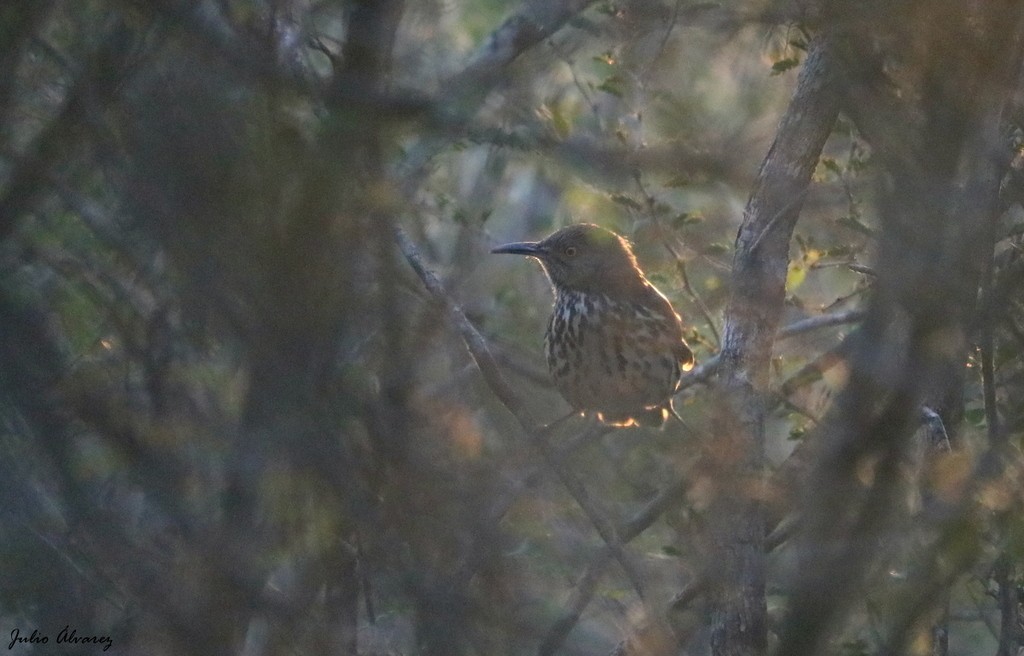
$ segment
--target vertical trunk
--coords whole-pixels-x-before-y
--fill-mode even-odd
[[[716,412],[715,443],[712,467],[718,480],[729,481],[712,509],[712,541],[721,563],[716,588],[717,596],[712,631],[713,654],[721,656],[765,654],[767,646],[764,542],[766,523],[760,497],[763,474],[765,445],[764,421],[772,345],[782,312],[790,241],[813,171],[838,114],[838,99],[832,80],[830,47],[826,38],[820,36],[812,47],[793,98],[761,168],[740,227],[731,281],[732,295],[728,306],[719,380],[719,406]]]
[[[1016,656],[1024,645],[1024,639],[1022,621],[1022,610],[1020,600],[1019,585],[1016,573],[1016,569],[1010,557],[1005,554],[1000,557],[995,566],[993,576],[998,586],[997,599],[1000,615],[1000,630],[997,656]]]

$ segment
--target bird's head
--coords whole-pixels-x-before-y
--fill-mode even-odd
[[[492,249],[491,253],[504,253],[519,254],[533,257],[540,261],[555,289],[582,292],[627,293],[643,283],[644,279],[628,241],[614,232],[592,224],[576,224],[560,229],[540,242],[520,242],[508,244]]]

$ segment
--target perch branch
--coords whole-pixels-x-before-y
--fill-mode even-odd
[[[862,320],[865,314],[863,310],[855,309],[811,317],[797,321],[780,329],[775,340],[779,341],[816,330],[839,325],[856,323]],[[701,363],[682,379],[679,391],[706,381],[717,372],[720,362],[720,354],[716,354]]]

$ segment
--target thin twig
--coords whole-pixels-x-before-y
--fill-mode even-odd
[[[548,38],[568,21],[593,4],[594,0],[561,0],[557,2],[523,2],[520,10],[508,18],[483,41],[460,72],[448,78],[441,86],[446,91],[442,110],[454,115],[438,117],[444,124],[465,126],[493,88],[503,77],[508,66],[525,51]],[[414,145],[398,170],[407,190],[418,188],[427,171],[427,165],[432,158],[452,141],[456,135],[444,135],[439,138],[424,138]]]
[[[922,420],[925,424],[928,430],[929,438],[929,446],[933,447],[938,444],[942,444],[948,452],[952,452],[952,447],[950,439],[941,415],[933,409],[927,406],[922,406],[921,411]]]
[[[712,579],[713,567],[709,565],[706,569],[694,576],[678,593],[674,595],[669,603],[669,608],[673,611],[678,612],[689,606],[695,600],[706,592]],[[764,545],[766,553],[770,553],[780,546],[796,533],[799,526],[799,519],[794,516],[783,518],[766,536]]]
[[[650,60],[643,76],[646,78],[656,61],[661,57],[665,50],[669,39],[678,21],[682,4],[682,0],[677,0],[674,7],[672,16],[661,40],[655,55]]]
[[[780,329],[777,335],[777,339],[782,340],[793,336],[823,328],[846,324],[856,323],[862,320],[866,312],[860,308],[840,312],[809,317],[805,319],[799,320]]]
[[[500,521],[520,496],[523,491],[535,485],[545,471],[542,467],[538,467],[529,471],[517,480],[513,481],[509,486],[491,505],[490,517],[495,523]],[[601,424],[594,424],[558,446],[557,455],[559,461],[563,462],[578,449],[587,443],[591,442],[614,428]],[[547,425],[546,429],[550,429],[551,425]]]
[[[819,329],[846,324],[856,323],[863,319],[865,314],[862,309],[855,309],[829,314],[821,315],[799,320],[779,330],[776,340],[779,341]],[[678,393],[697,384],[704,383],[714,375],[720,363],[720,355],[716,354],[700,363],[689,373],[682,378]]]
[[[701,297],[696,293],[689,280],[684,259],[670,242],[655,210],[656,200],[647,190],[642,180],[640,170],[633,170],[633,178],[640,192],[644,197],[646,206],[651,219],[658,231],[662,243],[671,256],[679,273],[685,291],[698,308],[714,338],[716,347],[720,347],[721,341],[719,332],[708,308]]]
[[[612,553],[607,547],[594,556],[587,565],[562,614],[542,641],[538,652],[539,656],[548,656],[556,652],[577,622],[596,591],[596,585]],[[687,478],[685,474],[673,482],[639,511],[621,527],[620,534],[624,542],[629,542],[642,533],[681,498],[687,488]]]
[[[877,274],[873,268],[863,265],[856,263],[850,263],[846,265],[852,271],[873,277],[877,277]]]

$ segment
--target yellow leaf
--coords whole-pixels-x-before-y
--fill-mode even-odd
[[[790,263],[787,274],[786,281],[786,289],[791,292],[800,286],[804,281],[806,277],[806,269],[802,263]]]

